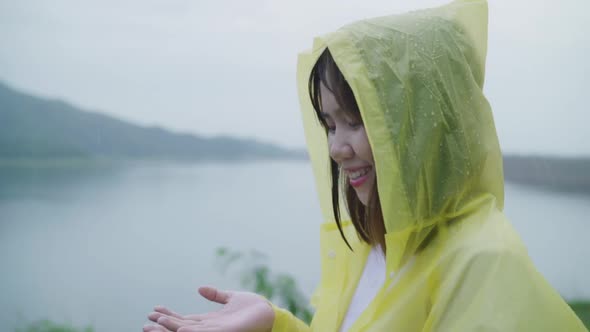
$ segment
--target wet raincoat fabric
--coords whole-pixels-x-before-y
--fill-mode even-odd
[[[322,274],[319,286],[312,299],[316,312],[310,327],[276,306],[273,331],[338,331],[363,270],[371,246],[360,241],[351,223],[344,222],[345,233],[354,250],[350,251],[342,239],[334,221],[331,202],[331,183],[327,137],[313,110],[308,91],[308,80],[315,61],[327,47],[351,87],[360,110],[374,157],[378,189],[386,231],[386,282],[349,331],[586,331],[581,322],[560,296],[537,271],[520,239],[502,212],[504,197],[502,158],[490,106],[483,93],[487,44],[487,2],[480,0],[460,0],[441,7],[356,22],[315,40],[312,51],[299,55],[298,84],[307,142],[316,181],[324,222],[321,228],[321,254]]]

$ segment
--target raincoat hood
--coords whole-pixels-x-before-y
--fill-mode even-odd
[[[483,93],[487,44],[487,2],[480,0],[459,0],[442,7],[360,21],[343,27],[335,32],[316,38],[310,51],[300,54],[298,64],[298,86],[307,142],[324,220],[333,224],[329,155],[326,134],[315,114],[309,96],[308,83],[312,67],[325,49],[329,49],[337,65],[349,84],[357,101],[374,157],[378,190],[386,231],[385,239],[388,270],[398,270],[408,258],[414,254],[428,234],[436,227],[470,214],[492,198],[499,209],[503,206],[503,182],[502,159],[490,106]],[[347,216],[345,209],[341,204],[341,215]]]

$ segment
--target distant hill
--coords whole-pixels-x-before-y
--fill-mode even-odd
[[[23,159],[29,160],[48,159],[110,158],[117,159],[166,159],[200,161],[215,160],[297,159],[308,158],[303,150],[288,150],[275,145],[256,141],[224,137],[207,138],[189,134],[176,133],[157,127],[144,127],[101,114],[82,110],[62,101],[45,99],[19,92],[0,82],[0,159],[6,160]]]
[[[62,101],[45,99],[22,93],[0,83],[0,161],[28,160],[93,159],[97,158],[143,160],[230,161],[269,159],[307,160],[307,153],[303,150],[288,150],[275,145],[256,141],[224,137],[208,138],[190,134],[175,133],[158,127],[143,127],[102,114],[81,110]],[[504,156],[504,173],[507,181],[557,190],[590,194],[590,158],[563,158],[536,156],[510,156]]]
[[[590,158],[567,158],[536,156],[504,156],[504,167],[505,179],[510,182],[526,184],[553,190],[590,194]]]

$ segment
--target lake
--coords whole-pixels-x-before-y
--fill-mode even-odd
[[[294,274],[305,293],[310,294],[319,278],[319,233],[320,215],[310,163],[305,162],[254,162],[233,164],[180,164],[168,163],[119,166],[27,168],[21,169],[0,168],[0,295],[0,331],[10,331],[31,321],[47,318],[80,326],[92,325],[97,332],[140,331],[154,305],[163,304],[181,312],[195,312],[209,310],[216,307],[199,298],[196,289],[199,285],[213,284],[224,288],[239,287],[239,273],[236,269],[223,273],[215,256],[216,248],[223,247],[244,251],[255,249],[266,254],[272,271]],[[550,283],[567,299],[590,299],[590,247],[587,243],[590,233],[590,196],[553,192],[507,183],[505,211],[528,246],[531,257]]]

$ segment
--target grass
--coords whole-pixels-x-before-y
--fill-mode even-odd
[[[39,320],[41,321],[34,322],[23,328],[17,328],[15,332],[94,332],[94,329],[92,327],[78,328],[72,326],[68,324],[60,324],[47,320]]]

